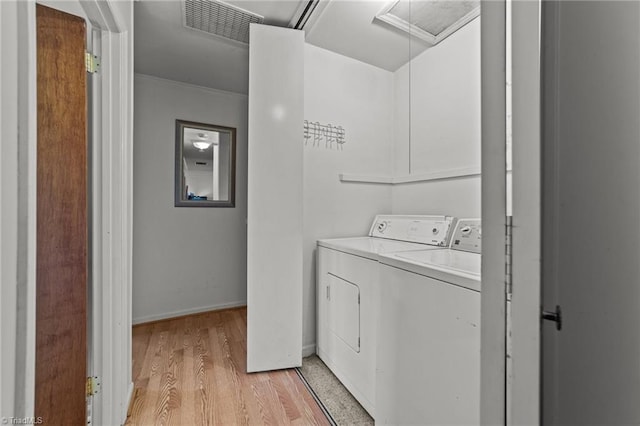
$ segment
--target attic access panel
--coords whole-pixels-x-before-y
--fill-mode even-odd
[[[384,8],[375,18],[434,45],[440,42],[478,16],[480,12],[480,0],[420,0],[416,1],[396,0]]]

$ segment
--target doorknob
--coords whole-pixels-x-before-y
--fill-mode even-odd
[[[556,305],[556,307],[555,311],[547,311],[543,310],[542,313],[542,319],[545,320],[552,321],[556,323],[556,330],[561,330],[562,328],[562,316],[561,309],[559,305]]]

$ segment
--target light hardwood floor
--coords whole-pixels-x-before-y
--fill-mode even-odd
[[[133,374],[135,390],[126,425],[260,425],[330,425],[319,407],[294,370],[283,370],[261,373],[246,374],[246,308],[235,308],[134,326],[133,331]]]

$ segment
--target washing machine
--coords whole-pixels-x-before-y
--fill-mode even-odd
[[[368,235],[364,237],[319,240],[317,255],[317,340],[316,353],[367,411],[375,418],[376,360],[376,320],[378,316],[379,300],[378,258],[381,254],[432,249],[446,249],[449,243],[454,218],[445,216],[421,216],[379,215],[374,219]]]
[[[380,254],[379,259],[380,281],[380,305],[376,359],[376,424],[458,425],[480,425],[480,355],[481,225],[479,219],[460,219],[455,227],[449,249]]]

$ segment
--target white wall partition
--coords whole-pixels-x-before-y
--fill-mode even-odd
[[[302,137],[304,102],[304,32],[295,30],[252,24],[250,32],[250,42],[248,196],[247,299],[248,306],[247,353],[247,368],[249,372],[287,368],[301,365],[302,323],[303,157],[303,141]]]

